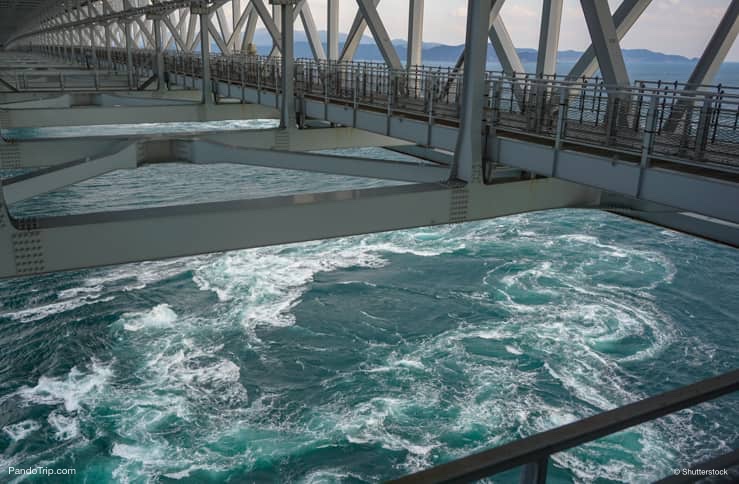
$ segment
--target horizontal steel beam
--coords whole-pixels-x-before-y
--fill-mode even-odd
[[[134,124],[143,121],[153,123],[230,120],[237,119],[261,119],[274,118],[278,115],[275,109],[263,106],[238,104],[226,104],[215,107],[198,104],[187,105],[179,104],[165,106],[132,106],[83,108],[19,109],[5,110],[2,128],[73,126],[116,124]]]
[[[137,153],[136,144],[130,144],[104,156],[93,159],[83,159],[51,168],[3,180],[0,186],[3,190],[6,203],[11,204],[65,187],[118,169],[132,169],[137,167]]]
[[[683,212],[667,206],[641,201],[632,198],[609,193],[605,193],[601,199],[601,208],[608,211],[622,216],[675,230],[687,234],[739,248],[739,224],[729,222],[689,212]]]
[[[593,206],[598,204],[599,192],[557,180],[542,179],[489,186],[453,187],[442,184],[416,184],[391,187],[321,193],[309,193],[263,199],[222,202],[18,220],[10,218],[0,197],[0,278],[102,266],[288,243],[491,218],[532,211],[575,206]]]
[[[217,144],[203,141],[191,141],[191,161],[196,164],[231,163],[282,169],[299,170],[339,175],[372,178],[419,183],[440,182],[446,180],[450,174],[448,168],[427,164],[381,160],[313,153],[305,153],[237,147]]]
[[[481,136],[487,160],[547,176],[551,176],[605,190],[739,224],[739,184],[713,177],[702,176],[689,170],[667,169],[650,166],[643,169],[635,162],[614,160],[613,155],[592,154],[591,150],[557,149],[553,144],[533,142],[507,137],[502,130]],[[307,98],[302,101],[302,111],[306,117],[352,127],[440,150],[454,152],[456,145],[458,129],[456,125],[429,124],[428,120],[408,117],[401,113],[384,113],[358,106],[335,104],[330,100]],[[230,94],[254,103],[261,103],[267,106],[276,105],[275,96],[272,91],[231,85]],[[227,82],[218,81],[215,88],[224,96],[230,92]]]
[[[163,15],[178,9],[189,8],[193,2],[190,0],[166,0],[153,4],[140,7],[130,7],[117,11],[102,15],[98,15],[84,19],[80,18],[74,21],[69,21],[26,32],[9,38],[6,43],[9,44],[21,39],[53,32],[79,29],[86,26],[93,25],[102,25],[117,22],[121,22],[135,20],[141,24],[140,18],[149,15]]]
[[[34,138],[0,145],[0,168],[13,169],[23,169],[55,166],[90,157],[102,156],[119,146],[122,142],[197,138],[201,140],[232,146],[268,150],[279,148],[296,152],[369,147],[386,147],[407,144],[403,141],[368,132],[346,127],[334,128],[296,129],[290,130],[285,136],[280,129],[258,129],[214,132],[210,131],[192,131],[173,134],[107,135],[42,139]]]

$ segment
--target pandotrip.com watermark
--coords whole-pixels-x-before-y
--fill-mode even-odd
[[[76,469],[62,468],[51,468],[36,466],[38,467],[8,467],[8,474],[15,476],[27,475],[32,476],[69,476],[76,475]]]

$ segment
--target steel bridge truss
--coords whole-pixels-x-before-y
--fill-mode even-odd
[[[26,140],[0,139],[0,169],[24,170],[0,183],[0,278],[35,274],[407,228],[485,219],[523,212],[563,207],[599,208],[739,246],[739,89],[710,85],[739,32],[739,0],[732,0],[689,80],[684,85],[629,79],[619,43],[649,5],[651,0],[624,0],[612,14],[607,0],[580,0],[592,44],[566,76],[555,74],[563,0],[544,0],[536,72],[526,73],[500,13],[504,0],[468,0],[466,47],[453,68],[444,69],[422,65],[424,0],[409,0],[407,57],[401,60],[378,11],[379,0],[356,0],[357,12],[345,43],[339,44],[339,0],[327,0],[327,44],[321,41],[310,0],[161,0],[70,0],[43,2],[34,18],[0,39],[8,53],[0,57],[0,129],[24,127],[275,118],[279,128],[230,132]],[[395,186],[61,216],[26,218],[12,216],[11,205],[112,171],[171,162],[198,164],[228,163],[391,180],[404,183]],[[550,455],[621,429],[736,390],[738,374],[734,373],[652,399],[568,426],[409,477],[406,482],[459,482],[523,465],[522,482],[544,482]],[[416,164],[324,154],[319,149],[382,146],[420,158]],[[361,39],[369,31],[383,58],[381,63],[353,62]],[[294,23],[302,22],[313,58],[294,60]],[[268,31],[273,45],[268,57],[255,55],[253,44],[258,23]],[[502,64],[502,72],[485,71],[489,41]],[[51,59],[65,64],[33,70]],[[221,53],[212,56],[211,42]]]
[[[264,0],[69,0],[61,2],[47,2],[31,24],[23,26],[6,41],[8,47],[32,44],[82,49],[96,47],[125,48],[129,41],[134,49],[166,50],[173,49],[184,54],[198,50],[204,32],[224,54],[246,52],[253,42],[257,23],[263,25],[273,39],[273,55],[282,51],[281,8],[278,1],[269,10]],[[612,16],[606,0],[581,0],[582,10],[593,42],[569,73],[568,78],[591,77],[599,67],[606,83],[612,85],[629,85],[628,78],[619,44],[649,5],[652,0],[623,0]],[[328,0],[327,23],[326,28],[328,40],[325,50],[308,0],[290,0],[293,21],[301,20],[315,60],[352,61],[363,34],[369,30],[390,69],[399,69],[403,66],[377,10],[380,0],[356,0],[358,10],[342,50],[339,50],[338,22],[339,0]],[[710,84],[739,32],[739,1],[732,1],[689,80],[689,88]],[[487,34],[505,71],[509,74],[525,72],[505,23],[499,13],[506,0],[481,1],[483,17],[488,19]],[[543,6],[536,74],[547,76],[555,73],[563,4],[563,0],[545,0]],[[408,46],[405,66],[422,65],[424,0],[409,0]],[[464,63],[463,55],[458,62],[459,67]]]
[[[145,93],[151,86],[164,95],[170,83],[201,91],[202,108],[182,103],[164,110],[134,108],[88,112],[71,109],[73,97],[6,105],[0,120],[0,127],[11,127],[121,122],[125,115],[161,121],[249,118],[271,115],[254,107],[212,106],[219,97],[240,99],[242,103],[274,107],[279,113],[282,141],[269,147],[285,152],[295,128],[313,119],[386,135],[424,147],[413,152],[429,159],[448,157],[443,166],[417,168],[418,174],[391,175],[377,163],[376,177],[410,181],[439,181],[449,187],[496,184],[501,165],[512,167],[522,173],[556,178],[604,191],[604,196],[574,196],[580,206],[602,206],[624,214],[685,230],[706,221],[675,221],[687,211],[722,221],[719,231],[687,230],[736,245],[739,238],[736,214],[739,131],[739,90],[708,86],[739,31],[739,0],[732,1],[688,83],[667,86],[628,79],[619,42],[649,5],[650,0],[624,0],[612,15],[606,0],[581,0],[592,44],[566,77],[555,73],[563,0],[544,1],[536,74],[525,73],[500,13],[504,0],[469,1],[466,46],[455,67],[446,70],[422,66],[424,0],[409,0],[408,56],[403,65],[376,9],[381,0],[356,0],[357,13],[341,50],[338,41],[338,0],[329,0],[327,15],[328,42],[324,49],[308,0],[269,0],[227,1],[80,0],[47,3],[33,24],[24,25],[7,40],[7,47],[40,53],[87,67],[93,74],[19,70],[9,76],[0,72],[5,89],[18,93],[132,89]],[[311,156],[292,154],[285,167],[327,172],[372,175],[375,168],[345,168],[362,163],[308,162]],[[38,163],[21,153],[34,153],[29,143],[6,144],[0,152],[3,167],[23,168]],[[351,62],[364,32],[370,31],[385,61],[380,64]],[[301,19],[314,59],[294,61],[294,23]],[[269,57],[257,57],[251,47],[257,23],[261,23],[271,35],[273,47]],[[23,193],[43,194],[41,187],[63,187],[26,178],[6,181],[6,203],[17,201],[12,194],[21,186],[37,187]],[[34,265],[32,270],[7,267],[5,276],[101,264],[66,263]],[[73,176],[61,176],[63,169],[53,168],[58,180],[80,180],[103,172],[84,162]],[[489,40],[504,67],[502,73],[485,72]],[[154,257],[144,253],[136,258],[109,255],[106,264]],[[687,200],[674,196],[674,185],[696,194]],[[57,166],[57,152],[46,150],[47,166]],[[432,219],[434,224],[458,220],[458,214]],[[194,253],[219,249],[213,244],[188,250]],[[210,53],[211,41],[222,51],[216,57]],[[138,156],[128,168],[150,160]],[[107,152],[97,152],[92,158],[106,159]],[[603,78],[589,77],[600,67]]]

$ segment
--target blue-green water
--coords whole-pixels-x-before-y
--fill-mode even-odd
[[[597,211],[559,210],[479,222],[81,271],[0,282],[0,483],[11,479],[6,468],[37,466],[77,469],[76,482],[376,482],[497,445],[738,367],[739,253],[730,248]],[[247,167],[160,165],[106,175],[11,207],[16,215],[65,214],[156,205],[266,196],[291,192],[379,186],[382,182]],[[739,398],[727,397],[554,456],[549,475],[556,482],[646,482],[739,446]],[[363,156],[404,158],[379,149],[363,149]],[[496,482],[516,482],[516,471],[497,477]]]
[[[38,465],[77,468],[79,481],[293,481],[298,482],[377,481],[500,444],[739,366],[736,338],[739,280],[738,253],[732,249],[596,211],[562,210],[487,221],[53,275],[0,282],[0,450],[0,467]],[[557,480],[638,482],[665,475],[670,469],[735,448],[739,442],[739,408],[735,399],[724,399],[554,457],[552,474]],[[111,174],[23,204],[18,213],[71,213],[190,200],[186,194],[198,187],[198,200],[283,193],[299,185],[306,190],[378,185],[374,182],[244,167],[176,167],[169,165]]]

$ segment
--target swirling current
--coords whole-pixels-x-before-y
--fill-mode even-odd
[[[739,310],[739,255],[734,249],[599,211],[557,210],[465,224],[410,230],[56,274],[0,282],[0,468],[39,466],[76,469],[74,482],[377,482],[495,446],[738,367],[736,336]],[[261,196],[381,185],[376,181],[225,165],[203,167],[159,165],[105,175],[19,204],[12,211],[22,215],[53,215]],[[739,443],[739,404],[730,396],[553,456],[549,477],[555,482],[645,482],[737,447]],[[361,155],[404,159],[383,149],[362,149]],[[516,481],[519,475],[516,470],[497,477],[494,482]]]

